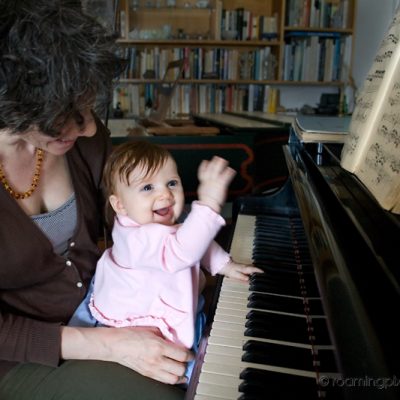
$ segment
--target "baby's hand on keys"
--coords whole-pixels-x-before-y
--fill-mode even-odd
[[[228,162],[220,157],[214,156],[211,161],[203,160],[198,169],[198,178],[200,182],[198,189],[198,197],[200,202],[208,206],[218,213],[220,213],[222,207],[225,202],[229,185],[234,177],[236,173],[233,169],[228,166]]]
[[[219,271],[219,274],[231,278],[239,280],[246,282],[249,280],[249,276],[254,273],[262,273],[264,271],[252,265],[248,265],[234,262],[235,261],[231,260]]]

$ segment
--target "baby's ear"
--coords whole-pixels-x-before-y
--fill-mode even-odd
[[[109,196],[109,201],[111,206],[117,215],[127,215],[127,213],[122,201],[121,200],[118,196],[113,194]]]

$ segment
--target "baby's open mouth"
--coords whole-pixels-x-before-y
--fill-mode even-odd
[[[157,215],[163,216],[167,215],[170,209],[170,207],[164,207],[166,208],[162,208],[154,211]]]

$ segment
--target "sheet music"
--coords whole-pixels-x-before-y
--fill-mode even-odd
[[[384,206],[388,207],[396,201],[400,188],[400,125],[396,123],[400,114],[400,83],[395,82],[392,87],[388,97],[388,102],[377,127],[377,132],[366,154],[365,162],[360,168],[358,176],[365,184],[369,188],[375,188],[377,198]],[[400,77],[400,65],[396,70],[396,75]]]
[[[349,135],[343,148],[341,164],[343,168],[355,173],[358,177],[368,188],[384,208],[390,209],[396,201],[400,188],[400,40],[400,14],[398,10],[383,40],[365,81],[362,91],[356,101],[356,105],[349,128]]]
[[[347,156],[352,156],[355,152],[362,136],[364,135],[364,130],[367,120],[371,115],[374,105],[379,106],[378,102],[381,100],[378,96],[379,89],[382,87],[383,79],[390,63],[399,41],[400,31],[400,13],[398,13],[393,20],[386,35],[383,40],[368,74],[364,82],[362,90],[356,101],[356,104],[350,126],[350,136],[345,145],[343,157]]]

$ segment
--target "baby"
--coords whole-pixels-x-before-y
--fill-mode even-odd
[[[195,348],[205,319],[198,304],[204,281],[200,266],[208,270],[212,275],[219,274],[245,281],[250,274],[262,271],[252,266],[235,263],[230,257],[213,239],[225,222],[219,214],[226,199],[227,189],[235,174],[226,161],[218,157],[202,162],[198,170],[198,201],[193,202],[190,212],[181,224],[177,223],[185,204],[184,193],[176,164],[170,153],[162,147],[146,141],[132,141],[117,147],[110,156],[105,167],[104,178],[109,203],[115,215],[112,233],[113,246],[105,251],[98,262],[89,307],[93,317],[103,325],[118,327],[135,326],[156,326],[164,337],[187,348]]]

